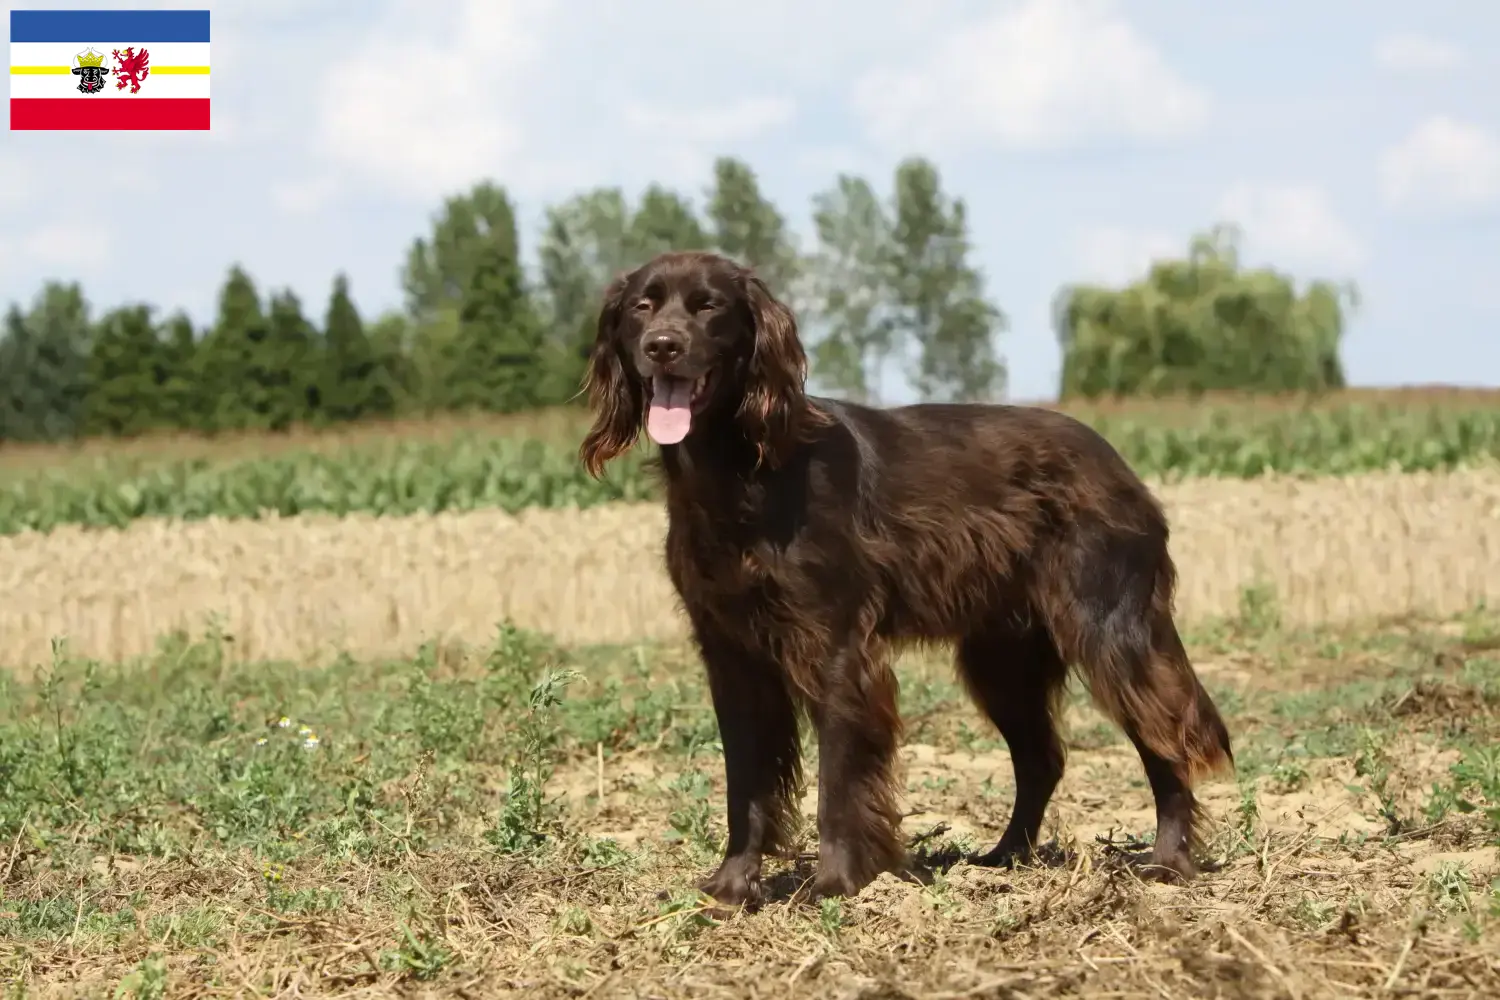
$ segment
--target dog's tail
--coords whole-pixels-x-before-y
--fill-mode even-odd
[[[1197,778],[1234,767],[1229,733],[1220,713],[1194,671],[1172,617],[1175,570],[1165,551],[1156,573],[1135,595],[1128,592],[1109,614],[1072,622],[1077,641],[1076,661],[1097,704],[1138,743],[1172,764],[1181,779],[1191,785]]]

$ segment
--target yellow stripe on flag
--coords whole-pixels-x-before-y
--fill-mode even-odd
[[[206,65],[197,66],[149,66],[150,75],[210,75],[210,67]],[[69,75],[72,69],[67,66],[10,66],[10,75]]]

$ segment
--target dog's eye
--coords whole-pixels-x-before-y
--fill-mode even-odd
[[[712,312],[718,310],[718,304],[712,300],[703,300],[696,305],[695,312],[698,313]]]
[[[636,301],[634,308],[637,312],[646,312],[650,311],[654,308],[654,304],[649,297],[644,297]]]

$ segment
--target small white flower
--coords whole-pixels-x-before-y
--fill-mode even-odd
[[[290,727],[292,721],[287,717],[283,715],[276,724],[278,728],[286,729]]]
[[[309,732],[304,740],[302,745],[304,749],[314,749],[318,747],[320,743],[319,739],[316,734]]]
[[[255,745],[258,747],[267,745],[268,741],[267,737],[261,737],[256,740]]]
[[[298,731],[298,736],[307,737],[313,735],[311,728],[307,726],[301,726]]]

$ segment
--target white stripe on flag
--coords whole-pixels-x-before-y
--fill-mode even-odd
[[[139,92],[132,93],[129,87],[119,90],[113,76],[105,77],[105,89],[95,94],[83,94],[77,88],[79,79],[71,75],[11,75],[10,80],[10,97],[20,99],[49,98],[74,98],[91,101],[129,100],[143,98],[210,98],[210,75],[153,75],[143,79]]]
[[[96,39],[76,42],[32,42],[10,43],[10,66],[71,66],[74,56],[90,48],[106,56],[106,63],[113,64],[112,51],[131,45],[138,53],[143,47],[149,52],[149,65],[174,66],[210,66],[210,43],[163,42],[156,43],[122,40]]]

